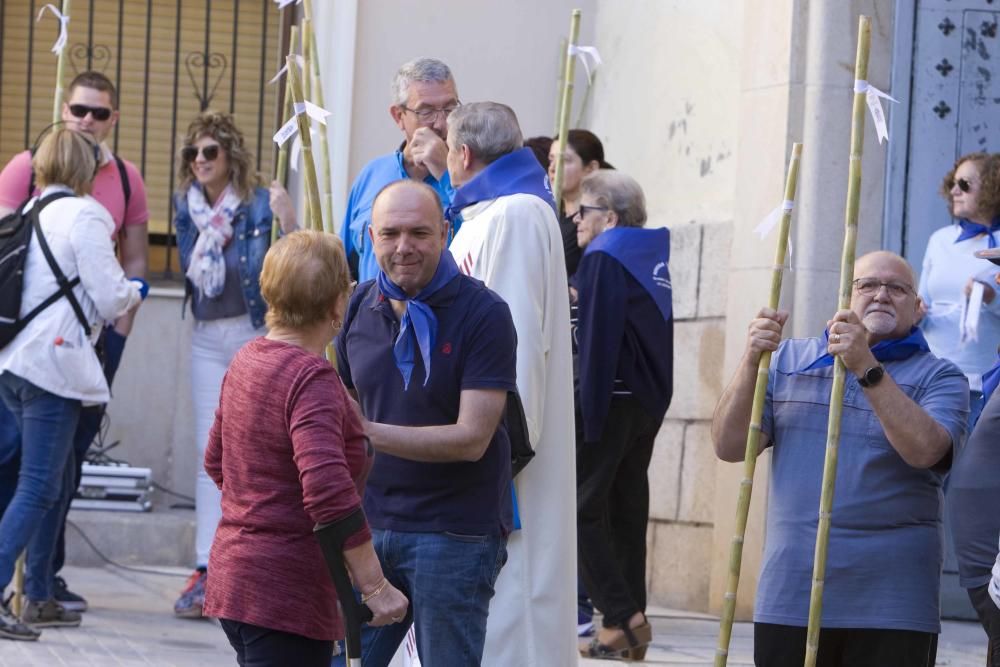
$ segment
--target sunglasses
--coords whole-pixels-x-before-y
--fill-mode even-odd
[[[220,147],[217,143],[199,148],[198,146],[185,146],[181,151],[181,156],[184,162],[189,163],[194,162],[198,156],[199,150],[205,160],[210,162],[216,160],[219,155]]]
[[[960,179],[955,179],[950,183],[949,188],[950,189],[956,185],[958,186],[960,190],[964,193],[969,193],[972,187],[972,182],[968,180],[963,178],[958,178]]]
[[[103,107],[93,107],[81,104],[73,104],[68,107],[72,115],[77,118],[82,119],[86,117],[88,113],[92,115],[93,119],[97,121],[107,121],[111,116],[113,110]]]
[[[576,213],[572,217],[572,219],[576,219],[578,217],[582,219],[587,213],[589,211],[598,211],[596,212],[604,211],[602,212],[610,211],[610,209],[606,207],[580,205]]]

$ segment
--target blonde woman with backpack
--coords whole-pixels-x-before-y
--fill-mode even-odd
[[[148,286],[140,279],[128,280],[116,259],[110,238],[113,222],[105,209],[89,196],[98,164],[99,146],[84,134],[67,128],[57,128],[43,140],[32,161],[42,195],[27,202],[20,218],[30,219],[33,230],[24,255],[24,282],[15,335],[0,350],[0,398],[13,415],[21,434],[20,451],[21,469],[14,495],[0,520],[0,591],[11,582],[16,557],[34,540],[49,537],[37,533],[59,524],[45,520],[50,513],[61,511],[58,502],[67,474],[72,474],[72,440],[82,405],[106,403],[110,398],[107,384],[93,345],[103,325],[136,309]],[[20,620],[13,617],[6,608],[0,609],[0,639],[35,640],[40,634],[38,627],[79,625],[79,614],[62,609],[49,595],[33,597],[30,592]],[[33,313],[40,305],[58,293],[48,306]]]

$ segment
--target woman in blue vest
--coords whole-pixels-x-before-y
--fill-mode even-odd
[[[176,616],[199,619],[202,615],[209,551],[221,513],[220,493],[201,465],[224,374],[236,352],[251,339],[264,334],[265,303],[260,294],[259,277],[270,242],[274,214],[278,216],[284,234],[297,229],[294,209],[286,191],[275,181],[269,189],[260,186],[253,159],[231,115],[207,110],[191,122],[180,155],[174,221],[181,264],[194,318],[191,357],[191,393],[194,406],[195,434],[199,454],[196,487],[196,568],[175,605]]]

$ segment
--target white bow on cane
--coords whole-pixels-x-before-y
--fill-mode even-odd
[[[300,103],[297,102],[293,104],[294,115],[282,126],[274,136],[273,139],[280,147],[289,139],[297,134],[298,130],[296,117],[304,113],[312,119],[317,121],[324,125],[326,124],[326,118],[330,115],[330,112],[308,101]]]
[[[40,21],[46,10],[50,11],[60,22],[60,31],[57,39],[51,49],[51,52],[57,55],[61,53],[67,42],[68,38],[68,31],[67,27],[70,19],[70,17],[62,14],[53,4],[47,4],[40,9],[36,21]]]
[[[879,100],[882,98],[886,99],[894,103],[898,103],[898,101],[870,84],[867,80],[855,80],[854,89],[854,93],[864,93],[866,96],[866,101],[873,119],[880,145],[884,140],[888,140],[888,134],[885,116]]]
[[[287,73],[288,66],[287,61],[278,71],[268,82],[269,85],[275,83],[281,79],[281,77]],[[304,58],[300,55],[295,55],[296,61],[300,69],[304,69],[305,65],[304,62]]]
[[[578,46],[570,43],[567,48],[567,56],[572,57],[577,56],[583,65],[587,75],[588,83],[592,83],[592,72],[596,71],[603,63],[600,55],[596,47],[590,46]],[[591,70],[590,62],[594,64]]]
[[[294,3],[299,5],[303,0],[274,0],[275,4],[277,5],[277,9],[281,10],[290,5]]]

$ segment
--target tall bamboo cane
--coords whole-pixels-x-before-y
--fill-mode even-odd
[[[740,484],[735,532],[731,544],[729,571],[714,667],[726,667],[735,613],[744,542],[761,431],[761,424],[766,395],[771,352],[765,350],[759,360],[744,462],[744,474]],[[771,289],[767,306],[775,311],[779,304],[792,211],[789,206],[783,206],[771,280]],[[784,198],[786,202],[793,202],[795,197],[802,144],[794,142],[787,170]]]
[[[830,525],[837,470],[838,450],[846,367],[838,355],[835,361],[829,411],[827,438],[817,531],[812,586],[810,598],[805,667],[815,667],[817,659],[822,611],[822,603]],[[842,254],[838,310],[850,308],[850,302],[855,259],[858,217],[860,198],[866,95],[855,88],[851,133],[849,175],[845,216],[845,235]],[[870,17],[861,15],[859,21],[855,74],[855,80],[867,81],[870,44]]]
[[[275,173],[275,177],[283,186],[287,186],[287,178],[289,155],[289,145],[287,141],[279,147]],[[280,126],[287,122],[291,118],[293,109],[292,102],[291,79],[290,75],[286,74],[284,100]],[[286,56],[294,60],[298,38],[299,27],[293,24],[290,29],[289,52]],[[276,217],[272,225],[272,234],[271,239],[272,243],[277,240],[280,227],[279,221]]]
[[[323,228],[325,232],[330,233],[334,231],[331,184],[331,167],[328,134],[326,126],[321,126],[319,130],[320,148],[320,157],[323,177],[320,182],[323,210]],[[310,73],[312,84],[312,101],[319,106],[325,108],[325,103],[322,85],[320,64],[316,45],[315,30],[311,27],[307,36],[312,67]],[[312,19],[312,0],[304,0],[304,11],[307,18]]]
[[[571,22],[567,47],[562,94],[560,102],[560,108],[554,182],[552,186],[557,209],[561,210],[561,201],[563,174],[564,154],[566,147],[573,94],[573,84],[576,58],[568,55],[568,49],[576,45],[578,39],[581,14],[581,9],[573,9],[571,15]]]
[[[554,134],[558,137],[562,108],[561,104],[564,86],[568,43],[567,38],[563,37],[559,41],[560,55],[557,80],[557,90],[556,94],[557,104],[555,110],[555,114],[553,130]]]
[[[11,605],[13,614],[19,617],[22,610],[24,583],[24,575],[26,551],[22,551],[16,560],[13,576],[13,595]],[[56,123],[60,121],[64,94],[63,82],[65,67],[65,56],[66,50],[65,45],[57,57],[56,76],[55,80],[52,122]],[[64,17],[69,17],[71,0],[63,0],[61,12]]]
[[[66,46],[64,45],[57,58],[56,81],[55,85],[52,122],[55,123],[61,119],[61,111],[64,95],[63,83],[65,66],[65,60]],[[68,17],[70,10],[71,0],[63,0],[61,12],[64,17]]]
[[[310,120],[308,115],[304,110],[304,100],[302,86],[301,74],[293,56],[289,56],[286,60],[288,67],[288,74],[292,90],[293,106],[295,110],[302,150],[302,157],[305,175],[305,187],[307,206],[307,228],[322,231],[322,215],[317,176],[313,159],[310,132]]]

